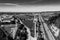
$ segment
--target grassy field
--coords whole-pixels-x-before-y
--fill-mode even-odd
[[[26,21],[22,21],[29,29],[30,27],[31,35],[32,36],[34,37],[34,25],[33,20],[24,20]]]

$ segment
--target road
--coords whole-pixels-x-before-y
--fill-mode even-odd
[[[44,40],[56,40],[51,32],[51,31],[48,27],[46,23],[44,21],[41,15],[40,16],[39,18],[41,19],[39,19],[42,23],[42,29],[45,33],[47,35],[44,35],[46,39]],[[20,22],[23,24],[21,21]],[[33,39],[35,39],[34,37]]]
[[[40,16],[40,20],[42,21],[44,29],[45,29],[47,35],[49,40],[55,40],[54,36],[53,35],[49,29],[47,25],[44,21],[41,15]]]

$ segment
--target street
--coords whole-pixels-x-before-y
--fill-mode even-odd
[[[49,29],[47,25],[44,21],[42,17],[40,15],[40,20],[42,21],[44,29],[45,29],[47,35],[45,35],[49,37],[47,39],[51,40],[55,40],[54,36],[53,35]]]

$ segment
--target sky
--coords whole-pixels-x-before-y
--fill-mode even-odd
[[[60,4],[58,5],[36,5],[38,6],[34,5],[19,5],[13,4],[15,5],[11,4],[8,4],[8,5],[4,3],[6,5],[0,5],[0,12],[40,12],[53,11],[60,11]]]
[[[49,11],[60,11],[60,0],[0,0],[0,12],[36,12]]]
[[[44,4],[45,5],[46,4],[50,4],[55,3],[53,4],[58,3],[60,3],[60,0],[0,0],[0,3],[14,3],[22,5],[40,5]]]

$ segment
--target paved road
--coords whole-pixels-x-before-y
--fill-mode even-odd
[[[41,22],[42,20],[43,24],[45,29],[48,36],[49,40],[55,40],[55,39],[48,27],[47,24],[46,24],[40,14]]]

